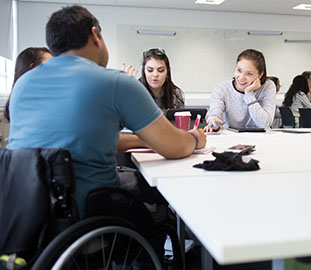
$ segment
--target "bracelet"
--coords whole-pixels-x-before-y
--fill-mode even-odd
[[[195,149],[194,150],[198,149],[199,140],[197,135],[194,134],[189,132],[189,134],[193,136],[196,142]]]

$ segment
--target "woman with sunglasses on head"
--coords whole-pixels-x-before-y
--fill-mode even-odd
[[[164,50],[155,48],[144,52],[143,54],[142,73],[141,77],[139,80],[147,89],[159,107],[164,111],[168,109],[176,109],[184,107],[184,95],[183,91],[172,82],[171,77],[171,71],[170,67],[169,60]]]
[[[268,128],[271,124],[274,118],[276,103],[276,88],[274,84],[271,80],[266,80],[266,66],[264,57],[262,53],[251,48],[240,53],[237,59],[234,74],[234,78],[223,82],[217,85],[212,92],[208,121],[208,125],[204,129],[209,132],[216,131],[225,126],[224,120],[228,126],[239,128],[244,127],[251,127]]]

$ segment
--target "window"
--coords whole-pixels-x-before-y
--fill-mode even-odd
[[[14,73],[14,65],[13,61],[10,60],[0,56],[0,95],[9,95],[12,86]]]
[[[2,26],[6,25],[6,27],[0,27],[0,41],[1,45],[0,60],[0,106],[1,108],[3,98],[4,100],[10,94],[13,81],[14,73],[14,61],[9,59],[16,59],[17,45],[17,1],[9,0],[4,1],[0,0],[0,8],[1,12],[0,21],[0,25]]]

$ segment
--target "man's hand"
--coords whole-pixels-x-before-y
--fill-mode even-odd
[[[197,136],[198,140],[198,144],[197,149],[201,149],[205,147],[206,143],[206,136],[203,130],[204,129],[191,129],[193,130],[189,130],[188,132],[193,134]]]

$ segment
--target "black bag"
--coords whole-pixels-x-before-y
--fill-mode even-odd
[[[3,254],[14,254],[27,260],[27,268],[38,254],[44,247],[56,234],[76,221],[77,217],[77,213],[74,201],[72,196],[74,189],[74,176],[70,154],[66,149],[45,149],[36,148],[32,149],[20,149],[14,150],[0,149],[0,256]]]

